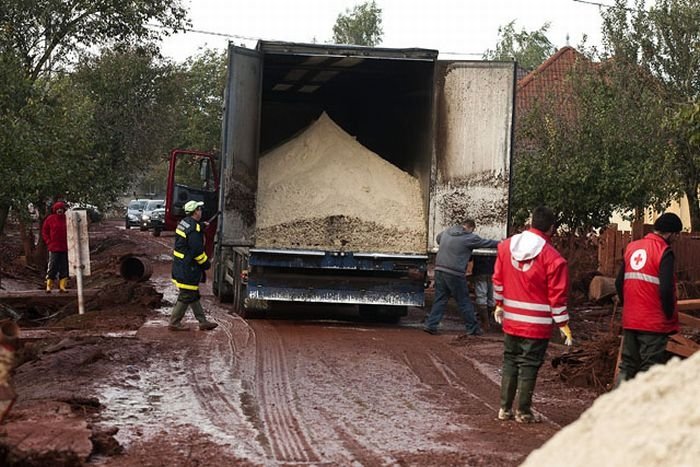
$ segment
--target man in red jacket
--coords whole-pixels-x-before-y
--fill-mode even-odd
[[[569,282],[567,262],[551,244],[550,239],[556,228],[556,219],[552,210],[541,206],[533,210],[531,229],[507,239],[499,245],[493,276],[493,285],[496,305],[494,319],[503,326],[504,338],[504,358],[502,372],[500,409],[498,415],[499,420],[508,420],[513,418],[512,406],[517,392],[519,396],[515,419],[518,423],[531,423],[541,421],[532,413],[531,404],[538,372],[544,360],[553,326],[557,325],[566,339],[566,345],[572,345],[571,332],[568,325],[567,298]]]
[[[49,215],[44,221],[42,228],[42,235],[48,249],[49,254],[48,267],[46,279],[46,292],[50,293],[54,284],[54,280],[58,279],[59,289],[60,292],[67,292],[66,288],[68,280],[67,230],[65,212],[65,205],[62,201],[58,201],[51,206],[53,214]]]
[[[627,246],[624,257],[624,263],[617,277],[616,286],[620,303],[623,307],[622,321],[623,331],[623,339],[621,359],[616,387],[624,381],[633,378],[637,373],[647,371],[652,365],[665,363],[668,358],[666,347],[669,335],[679,330],[674,269],[674,255],[670,245],[678,236],[683,227],[680,218],[672,213],[663,213],[654,224],[654,232],[648,234],[642,239],[632,242]]]

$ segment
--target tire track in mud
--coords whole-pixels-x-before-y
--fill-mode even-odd
[[[267,437],[271,445],[272,452],[276,460],[280,462],[305,463],[318,463],[320,459],[311,446],[307,435],[292,403],[294,396],[290,383],[288,365],[284,347],[280,335],[272,324],[259,322],[255,324],[258,331],[256,344],[257,358],[256,388],[259,401],[259,407],[267,432]]]

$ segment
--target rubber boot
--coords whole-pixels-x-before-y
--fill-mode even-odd
[[[528,378],[519,378],[518,385],[518,409],[516,410],[515,421],[521,423],[535,423],[541,421],[532,412],[531,406],[536,382],[536,379]]]
[[[181,324],[181,320],[182,320],[186,312],[188,305],[180,301],[177,301],[172,310],[168,327],[169,330],[178,331],[182,330],[186,330],[187,328]]]
[[[68,278],[61,278],[59,281],[59,292],[65,293],[69,292],[66,289]]]
[[[499,418],[501,420],[507,420],[512,418],[512,406],[515,398],[518,382],[517,376],[504,373],[502,376]]]
[[[46,282],[46,293],[50,293],[53,287],[53,280],[51,279],[47,279]]]
[[[199,323],[199,329],[204,331],[211,330],[215,329],[218,325],[218,324],[211,322],[207,320],[202,307],[200,301],[196,301],[191,304],[191,307],[195,316]]]
[[[477,312],[481,325],[481,327],[484,332],[490,332],[489,314],[486,305],[476,305]]]

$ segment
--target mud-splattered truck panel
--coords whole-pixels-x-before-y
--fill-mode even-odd
[[[507,231],[515,64],[499,62],[446,62],[438,60],[438,51],[422,49],[391,49],[262,41],[254,51],[230,45],[223,129],[219,204],[221,212],[215,255],[218,263],[213,285],[218,296],[232,298],[239,311],[248,297],[263,300],[323,302],[397,306],[423,305],[423,284],[429,253],[435,249],[435,235],[445,226],[466,215],[475,219],[483,236],[502,238]],[[285,155],[275,154],[275,163],[263,165],[261,159],[279,147],[304,147],[288,144],[326,116],[370,154],[412,177],[417,188],[416,203],[421,204],[419,220],[410,232],[419,242],[398,241],[405,233],[399,225],[394,236],[386,224],[393,207],[380,197],[363,197],[367,209],[358,209],[353,197],[341,201],[353,214],[328,210],[318,219],[302,218],[270,226],[270,207],[257,204],[276,197],[261,188],[260,177],[274,178],[259,171],[273,165],[275,178],[285,169]],[[348,179],[338,178],[339,183],[327,181],[338,174],[324,166],[317,178],[308,176],[314,165],[303,173],[305,183],[283,186],[292,195],[302,190],[309,201],[332,201],[346,194]],[[373,224],[381,228],[382,242],[371,236]],[[361,229],[367,237],[343,238]],[[375,217],[353,224],[371,210]],[[300,165],[298,160],[289,164],[290,174]],[[307,225],[314,236],[303,234]],[[263,226],[261,212],[267,217]]]

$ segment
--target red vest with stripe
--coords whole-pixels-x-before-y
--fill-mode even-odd
[[[548,241],[537,256],[527,262],[519,262],[513,258],[510,251],[511,237],[499,244],[493,279],[495,302],[504,309],[503,326],[504,333],[520,337],[536,339],[549,339],[554,326],[565,326],[569,320],[567,308],[568,280],[568,266],[566,261]],[[529,230],[547,241],[546,235],[535,229]]]
[[[660,333],[670,333],[678,331],[678,313],[675,309],[671,319],[667,319],[663,311],[660,294],[659,267],[663,254],[669,246],[663,238],[656,234],[650,233],[640,240],[632,242],[627,246],[624,257],[625,264],[623,290],[624,300],[622,324],[624,329],[646,331]],[[675,292],[675,277],[674,279],[674,294]]]

